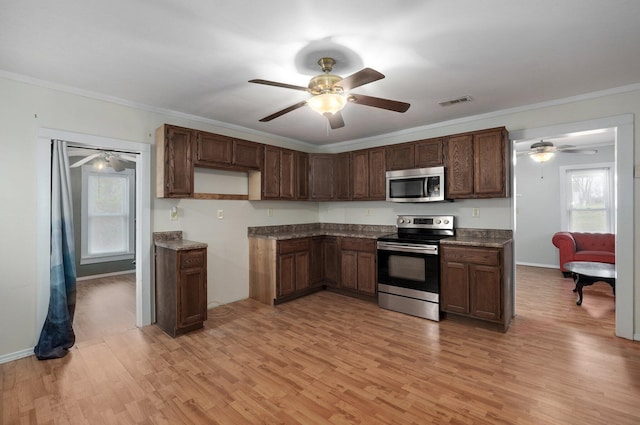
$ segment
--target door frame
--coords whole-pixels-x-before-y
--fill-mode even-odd
[[[150,191],[151,145],[143,143],[45,128],[41,128],[38,133],[36,148],[37,174],[37,256],[36,335],[39,334],[47,314],[50,294],[50,251],[51,239],[50,234],[51,188],[51,140],[55,139],[70,142],[75,146],[125,151],[138,154],[136,166],[135,194],[136,224],[135,234],[136,240],[135,258],[136,262],[136,326],[140,327],[152,324],[153,310],[151,283],[151,196]]]
[[[629,339],[640,338],[640,336],[634,334],[635,314],[634,304],[635,300],[634,260],[635,256],[633,242],[635,233],[634,212],[634,129],[634,116],[630,114],[572,123],[514,131],[510,131],[511,146],[514,170],[516,165],[515,144],[520,141],[553,136],[570,133],[608,128],[615,128],[615,143],[614,147],[616,183],[615,191],[616,213],[616,296],[615,300],[616,310],[615,336]],[[514,229],[514,238],[517,238],[516,213],[516,196],[511,196],[511,205],[512,229]],[[511,176],[514,193],[516,189],[515,171]],[[515,260],[513,273],[515,277]]]

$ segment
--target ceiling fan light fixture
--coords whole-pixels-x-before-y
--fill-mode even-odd
[[[534,152],[529,154],[530,157],[536,162],[541,163],[546,162],[553,158],[554,154],[554,152],[547,151],[543,151],[541,152]]]
[[[321,115],[330,114],[332,115],[343,109],[347,102],[347,99],[344,95],[335,93],[325,93],[314,96],[307,101],[307,105],[313,110]]]

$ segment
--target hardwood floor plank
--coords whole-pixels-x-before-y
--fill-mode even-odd
[[[438,323],[378,308],[376,304],[324,291],[273,307],[247,299],[210,310],[203,329],[172,339],[155,326],[105,333],[75,345],[66,358],[40,362],[31,357],[0,365],[1,417],[2,424],[264,424],[519,424],[640,424],[640,385],[640,343],[614,337],[615,300],[607,284],[585,288],[584,304],[578,308],[571,279],[564,279],[558,270],[518,267],[516,315],[507,334],[477,322],[447,317]]]

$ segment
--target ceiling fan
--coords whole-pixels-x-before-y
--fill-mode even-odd
[[[95,160],[94,165],[97,169],[102,169],[106,167],[111,167],[114,171],[119,172],[123,171],[125,168],[123,162],[136,162],[136,158],[134,156],[106,151],[100,151],[89,155],[71,165],[70,168],[74,168],[79,167],[91,161]],[[77,152],[69,152],[69,156],[84,155],[84,152],[79,151]]]
[[[572,145],[565,145],[555,146],[550,142],[541,140],[538,142],[533,143],[528,151],[519,152],[518,154],[521,155],[528,154],[535,162],[545,162],[549,160],[557,153],[567,153],[590,154],[594,154],[598,151],[594,149],[576,149],[576,147]]]
[[[370,68],[365,68],[345,78],[330,73],[336,62],[333,58],[325,57],[317,61],[324,73],[311,78],[307,87],[300,86],[259,79],[255,79],[248,81],[252,83],[261,84],[309,92],[313,96],[307,100],[292,105],[259,120],[261,122],[267,122],[306,105],[327,118],[332,129],[337,129],[345,126],[341,111],[347,102],[389,110],[402,113],[409,109],[410,104],[393,100],[351,93],[348,92],[354,88],[385,78],[383,74]]]

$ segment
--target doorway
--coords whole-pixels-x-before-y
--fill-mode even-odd
[[[628,339],[633,339],[634,335],[634,267],[633,261],[634,255],[633,237],[634,233],[634,225],[633,208],[634,202],[633,195],[619,196],[623,194],[633,194],[633,115],[623,115],[614,117],[593,120],[511,132],[512,150],[515,159],[516,144],[523,141],[552,137],[609,128],[613,129],[615,135],[614,150],[614,165],[616,177],[615,199],[616,207],[615,211],[616,219],[616,261],[617,279],[615,304],[616,308],[616,335]],[[517,195],[517,183],[514,171],[512,178],[514,194],[511,199],[512,215],[512,227],[514,231],[514,239],[518,237],[517,215],[518,204]],[[517,165],[514,160],[514,170]],[[514,263],[514,277],[516,272]]]
[[[49,272],[50,230],[51,140],[55,139],[64,140],[78,147],[132,152],[138,155],[135,183],[135,206],[136,210],[135,235],[135,304],[136,326],[141,327],[152,323],[151,267],[150,160],[151,147],[149,144],[49,129],[40,129],[38,136],[37,151],[37,179],[38,183],[37,204],[38,214],[37,233],[39,237],[37,244],[37,276],[38,274],[36,316],[36,335],[38,335],[46,317],[48,308],[50,288]]]

